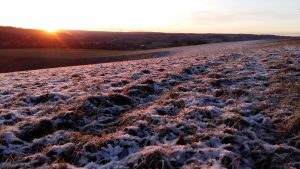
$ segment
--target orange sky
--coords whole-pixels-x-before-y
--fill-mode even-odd
[[[255,33],[259,34],[266,33],[271,34],[300,35],[300,0],[253,0],[249,1],[243,0],[146,0],[25,0],[2,0],[0,8],[0,25],[13,26],[28,28],[35,28],[51,30],[64,29],[90,30],[113,31],[149,31],[172,32],[214,33]]]

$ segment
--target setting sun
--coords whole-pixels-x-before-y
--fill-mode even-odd
[[[46,27],[48,28],[44,28],[42,29],[49,33],[54,33],[58,31],[58,29],[53,27]]]

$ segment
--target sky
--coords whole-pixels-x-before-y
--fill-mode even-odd
[[[35,28],[53,31],[61,29],[88,30],[111,31],[139,31],[162,32],[201,33],[248,33],[261,34],[300,35],[300,0],[0,0],[0,25],[7,26],[13,26],[27,28]]]

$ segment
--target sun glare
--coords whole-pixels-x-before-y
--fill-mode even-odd
[[[42,29],[49,33],[55,33],[59,30],[57,28],[51,27],[47,27],[49,28],[44,28]]]

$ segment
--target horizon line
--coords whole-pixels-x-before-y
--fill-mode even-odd
[[[116,30],[114,29],[110,30],[106,30],[88,29],[83,29],[61,28],[63,29],[58,29],[54,32],[65,31],[78,31],[97,32],[102,32],[121,33],[153,33],[172,34],[220,34],[237,35],[241,34],[248,35],[246,34],[253,35],[259,35],[264,36],[262,35],[267,35],[294,37],[300,37],[300,32],[287,33],[287,32],[268,33],[260,33],[242,32],[237,33],[227,32],[177,32],[179,31],[173,32],[157,31],[139,30],[124,30],[120,29]],[[33,30],[48,31],[44,29],[43,28],[29,27],[23,27],[8,25],[0,25],[0,27],[9,27],[23,29],[29,29]]]

